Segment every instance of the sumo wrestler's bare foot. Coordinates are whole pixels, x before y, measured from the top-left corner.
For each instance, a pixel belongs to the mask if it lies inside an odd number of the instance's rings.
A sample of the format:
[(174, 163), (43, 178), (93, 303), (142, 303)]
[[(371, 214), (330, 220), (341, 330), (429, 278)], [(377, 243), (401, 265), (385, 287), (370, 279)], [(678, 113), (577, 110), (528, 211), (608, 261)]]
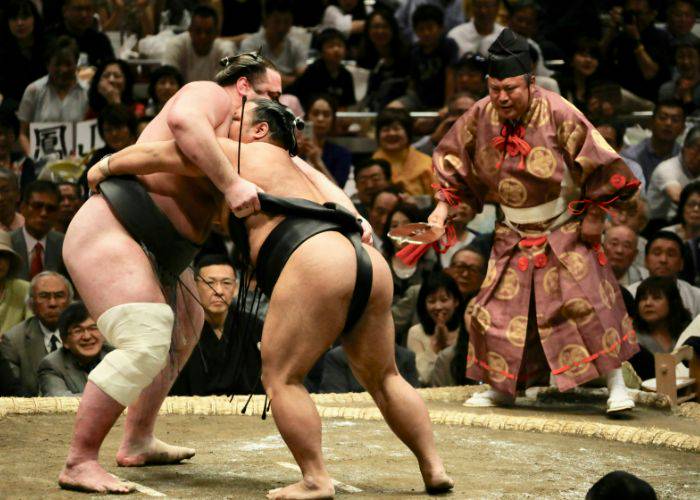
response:
[(448, 476), (442, 464), (438, 464), (431, 467), (421, 467), (421, 472), (428, 495), (429, 494), (438, 494), (447, 492), (453, 489), (454, 483), (453, 479)]
[(310, 477), (306, 477), (301, 481), (283, 488), (279, 488), (271, 490), (267, 493), (267, 498), (271, 500), (297, 500), (320, 499), (330, 499), (334, 498), (335, 490), (331, 479), (327, 478), (322, 480), (317, 480)]
[(122, 443), (116, 458), (118, 465), (122, 467), (136, 467), (148, 465), (160, 465), (175, 464), (187, 459), (192, 458), (195, 454), (195, 450), (190, 448), (176, 446), (165, 443), (152, 436), (148, 441), (139, 443)]
[(130, 493), (135, 490), (133, 486), (111, 475), (102, 468), (97, 461), (93, 460), (83, 462), (71, 465), (67, 464), (60, 474), (58, 480), (60, 487), (64, 489), (88, 492), (120, 494), (125, 494)]

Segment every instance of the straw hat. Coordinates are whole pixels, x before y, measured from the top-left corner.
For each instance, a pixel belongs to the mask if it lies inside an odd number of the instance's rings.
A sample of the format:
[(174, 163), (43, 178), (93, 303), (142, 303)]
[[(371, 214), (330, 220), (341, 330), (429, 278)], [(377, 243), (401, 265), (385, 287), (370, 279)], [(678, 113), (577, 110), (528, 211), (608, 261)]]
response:
[(4, 231), (0, 231), (0, 254), (9, 254), (10, 258), (10, 266), (7, 277), (9, 278), (14, 277), (19, 270), (21, 265), (21, 257), (12, 247), (12, 243), (10, 233)]

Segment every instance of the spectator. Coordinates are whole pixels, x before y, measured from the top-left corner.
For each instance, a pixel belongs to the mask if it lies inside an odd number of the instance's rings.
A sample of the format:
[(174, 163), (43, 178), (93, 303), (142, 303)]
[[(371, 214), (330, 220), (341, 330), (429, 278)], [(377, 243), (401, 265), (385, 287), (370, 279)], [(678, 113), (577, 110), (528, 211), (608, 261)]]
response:
[[(365, 392), (364, 388), (359, 384), (352, 371), (343, 344), (327, 352), (323, 359), (322, 379), (319, 388), (320, 393), (334, 393)], [(416, 367), (416, 355), (408, 349), (399, 345), (395, 345), (395, 358), (398, 371), (405, 380), (414, 387), (419, 387), (418, 377)]]
[(293, 13), (291, 4), (289, 0), (267, 0), (264, 6), (262, 27), (260, 31), (245, 39), (241, 45), (241, 52), (250, 52), (260, 50), (260, 54), (272, 62), (281, 74), (283, 88), (289, 86), (304, 72), (306, 65), (307, 49), (289, 33), (293, 22)]
[(423, 284), (419, 293), (417, 305), (417, 310), (420, 322), (409, 329), (407, 347), (416, 354), (416, 364), (419, 380), (422, 385), (429, 385), (437, 354), (442, 350), (456, 343), (460, 327), (462, 326), (463, 307), (462, 296), (457, 285), (451, 277), (444, 273), (429, 276)]
[(461, 294), (465, 304), (474, 297), (479, 290), (484, 279), (487, 271), (486, 259), (483, 253), (476, 247), (472, 245), (467, 245), (460, 248), (452, 254), (449, 266), (445, 267), (445, 272), (453, 278), (457, 285)]
[(432, 133), (424, 136), (411, 145), (419, 151), (432, 157), (432, 153), (439, 142), (449, 130), (457, 119), (469, 109), (475, 102), (469, 93), (463, 92), (453, 93), (448, 101), (447, 112)]
[[(538, 86), (557, 94), (561, 93), (558, 83), (555, 79), (549, 76), (541, 75), (537, 75), (536, 81)], [(529, 43), (529, 50), (531, 61), (531, 74), (534, 75), (541, 62), (540, 56), (535, 46), (531, 43)]]
[(262, 387), (259, 381), (261, 362), (257, 346), (262, 335), (262, 323), (247, 313), (239, 317), (236, 307), (231, 307), (236, 291), (236, 273), (227, 257), (220, 255), (208, 255), (201, 258), (196, 266), (197, 289), (205, 314), (205, 320), (199, 341), (194, 352), (183, 368), (171, 391), (174, 395), (202, 395), (244, 394), (252, 390), (257, 393), (262, 393)]
[(147, 0), (122, 1), (114, 0), (115, 1), (102, 2), (98, 12), (100, 19), (102, 30), (107, 31), (117, 31), (125, 33), (135, 34), (139, 39), (155, 33), (155, 21), (154, 2)]
[(535, 40), (538, 31), (539, 23), (539, 6), (535, 0), (521, 0), (516, 2), (506, 3), (509, 11), (509, 27), (516, 33), (527, 39), (528, 42), (536, 53), (536, 58), (532, 58), (533, 62), (537, 61), (533, 74), (539, 77), (550, 77), (554, 72), (545, 67), (543, 60), (543, 54), (539, 44)]
[(400, 203), (387, 215), (385, 227), (381, 234), (382, 240), (382, 251), (389, 264), (394, 285), (394, 300), (400, 299), (411, 286), (423, 283), (424, 275), (435, 267), (436, 259), (434, 252), (425, 253), (414, 265), (407, 265), (396, 256), (397, 252), (405, 246), (389, 238), (388, 234), (390, 230), (406, 224), (420, 222), (422, 218), (415, 206), (404, 203)]
[(658, 101), (674, 99), (682, 103), (686, 115), (693, 114), (700, 106), (700, 55), (698, 42), (693, 43), (689, 42), (677, 42), (675, 48), (675, 60), (677, 72), (672, 79), (661, 85), (658, 94)]
[(19, 183), (16, 174), (11, 170), (0, 167), (0, 230), (5, 231), (11, 231), (20, 228), (24, 225), (24, 218), (20, 213), (16, 211), (20, 200), (19, 187)]
[(187, 32), (178, 35), (169, 41), (162, 60), (162, 64), (172, 66), (178, 69), (186, 83), (198, 80), (212, 80), (220, 68), (220, 61), (223, 57), (232, 56), (234, 51), (231, 43), (221, 39), (217, 39), (218, 31), (218, 16), (215, 10), (206, 5), (199, 5), (193, 10), (190, 24)]
[(81, 395), (87, 382), (88, 374), (104, 357), (111, 349), (106, 345), (94, 319), (90, 315), (82, 302), (75, 302), (68, 306), (61, 314), (58, 321), (58, 329), (62, 343), (62, 347), (48, 354), (40, 363), (38, 367), (38, 374), (39, 392), (41, 396), (56, 397)]
[(109, 60), (97, 68), (88, 91), (88, 98), (90, 109), (88, 116), (92, 118), (97, 117), (108, 104), (122, 104), (128, 107), (137, 118), (144, 114), (144, 105), (133, 100), (133, 92), (134, 79), (130, 66), (122, 60)]
[(95, 29), (95, 0), (64, 0), (62, 8), (63, 21), (49, 33), (52, 38), (68, 36), (75, 40), (79, 48), (79, 52), (87, 55), (87, 61), (80, 63), (95, 66), (99, 66), (108, 60), (114, 59), (114, 53), (111, 43), (105, 34)]
[(677, 207), (682, 189), (692, 181), (700, 179), (700, 126), (695, 126), (686, 135), (680, 154), (660, 163), (656, 168), (650, 178), (647, 196), (649, 203), (651, 219), (661, 219), (669, 221), (676, 215)]
[(369, 158), (357, 163), (354, 167), (354, 177), (357, 193), (353, 196), (352, 200), (360, 215), (367, 218), (369, 214), (369, 208), (372, 200), (377, 193), (389, 186), (391, 175), (391, 165), (385, 160)]
[[(19, 122), (16, 116), (8, 110), (4, 110), (0, 109), (0, 168), (7, 169), (13, 172), (15, 182), (19, 188), (23, 188), (29, 183), (36, 179), (36, 165), (30, 158), (21, 151), (16, 151), (17, 139), (19, 132)], [(16, 202), (20, 200), (18, 196)]]
[(65, 233), (72, 219), (82, 205), (83, 199), (80, 185), (72, 182), (65, 181), (58, 184), (58, 188), (60, 193), (59, 208), (56, 220), (54, 224), (54, 230), (58, 232)]
[(324, 173), (337, 183), (342, 189), (346, 184), (351, 167), (352, 159), (350, 151), (343, 147), (327, 140), (332, 133), (335, 127), (336, 106), (334, 100), (331, 96), (318, 96), (309, 101), (306, 114), (306, 127), (310, 127), (312, 136), (302, 135), (299, 144), (298, 155), (306, 160), (317, 169)]
[(21, 258), (18, 253), (13, 250), (9, 233), (0, 230), (0, 337), (12, 327), (28, 318), (30, 314), (26, 301), (29, 290), (29, 282), (15, 278), (21, 263)]
[(46, 271), (36, 276), (30, 283), (29, 305), (34, 315), (5, 332), (0, 342), (0, 353), (9, 363), (14, 376), (20, 380), (24, 396), (37, 396), (39, 391), (38, 378), (38, 367), (42, 359), (49, 353), (57, 350), (62, 344), (57, 327), (60, 315), (68, 307), (73, 297), (73, 291), (72, 287), (66, 278), (59, 274), (51, 271)]
[(367, 93), (363, 101), (363, 106), (375, 111), (383, 109), (389, 102), (402, 96), (406, 93), (408, 82), (408, 54), (401, 38), (396, 20), (392, 12), (379, 3), (368, 17), (365, 27), (357, 61), (357, 65), (370, 71), (367, 88)]
[(377, 192), (373, 197), (369, 207), (369, 215), (368, 220), (373, 229), (373, 239), (375, 247), (379, 250), (383, 252), (383, 236), (387, 221), (388, 216), (396, 207), (400, 200), (399, 190), (392, 186), (390, 186)]
[(20, 210), (25, 220), (24, 226), (11, 232), (12, 244), (15, 251), (21, 256), (23, 261), (18, 273), (21, 279), (30, 280), (43, 271), (64, 272), (62, 249), (64, 235), (52, 230), (58, 212), (60, 195), (57, 186), (51, 182), (38, 180), (28, 185), (23, 194)]
[(677, 155), (680, 151), (680, 146), (677, 142), (678, 137), (683, 133), (685, 120), (684, 110), (682, 104), (676, 101), (662, 101), (657, 104), (654, 110), (651, 123), (651, 137), (645, 139), (633, 146), (623, 149), (620, 153), (623, 158), (629, 158), (634, 160), (642, 166), (647, 184), (649, 186), (651, 175), (659, 163)]
[(44, 60), (45, 44), (43, 23), (41, 17), (34, 4), (28, 0), (12, 0), (3, 7), (3, 14), (0, 18), (0, 59), (6, 69), (0, 75), (0, 95), (2, 95), (4, 106), (14, 109), (18, 106), (25, 88), (32, 82), (42, 77), (47, 72)]
[(466, 359), (469, 353), (469, 335), (466, 328), (460, 328), (457, 340), (454, 344), (441, 350), (437, 355), (432, 372), (429, 385), (432, 387), (442, 387), (474, 384), (475, 382), (466, 378)]
[(403, 39), (411, 43), (417, 42), (417, 35), (413, 29), (413, 24), (412, 20), (416, 9), (423, 5), (433, 5), (444, 11), (444, 28), (446, 33), (464, 22), (466, 18), (464, 10), (465, 3), (461, 0), (404, 0), (396, 11), (395, 14)]
[(638, 236), (629, 226), (622, 225), (608, 227), (605, 232), (604, 249), (616, 278), (621, 286), (627, 286), (646, 278), (649, 274), (645, 268), (635, 265), (635, 260), (638, 253)]
[[(48, 58), (48, 75), (32, 82), (24, 92), (17, 114), (20, 121), (20, 143), (25, 154), (31, 156), (29, 149), (29, 129), (30, 123), (39, 122), (77, 122), (84, 118), (88, 109), (87, 91), (81, 85), (77, 79), (76, 72), (78, 53), (78, 47), (73, 39), (63, 36), (56, 39), (50, 44), (47, 52)], [(78, 2), (83, 0), (69, 0), (69, 4)]]
[(432, 195), (433, 191), (431, 186), (435, 182), (432, 172), (432, 159), (411, 146), (410, 140), (412, 135), (412, 121), (410, 115), (404, 109), (386, 108), (378, 116), (376, 120), (376, 139), (379, 147), (372, 157), (387, 160), (391, 166), (393, 183), (402, 185), (408, 195)]
[(683, 188), (679, 198), (677, 218), (678, 223), (662, 229), (662, 230), (673, 232), (686, 242), (700, 237), (700, 182), (696, 181), (690, 183)]
[[(545, 21), (540, 27), (540, 41), (548, 41), (549, 49), (554, 51), (554, 58), (560, 57), (564, 54), (571, 54), (575, 49), (576, 36), (571, 34), (585, 35), (600, 40), (601, 31), (600, 10), (600, 3), (587, 0), (571, 0), (567, 1), (555, 0), (537, 0), (537, 4), (542, 8), (541, 17)], [(552, 57), (545, 52), (547, 58)]]
[(296, 95), (305, 106), (309, 110), (309, 100), (312, 96), (320, 94), (330, 94), (341, 108), (346, 108), (356, 102), (352, 76), (342, 63), (346, 56), (346, 42), (342, 33), (332, 28), (328, 28), (321, 32), (317, 39), (318, 46), (320, 50), (320, 58), (306, 68), (303, 74), (288, 88), (288, 92)]
[(621, 86), (614, 82), (599, 81), (591, 84), (585, 108), (587, 117), (593, 122), (610, 121), (617, 119), (623, 104), (623, 94)]
[(486, 64), (486, 60), (481, 54), (475, 53), (466, 53), (459, 59), (454, 68), (454, 76), (455, 80), (454, 89), (455, 94), (465, 92), (476, 100), (486, 96), (487, 92), (486, 77), (487, 68)]
[(656, 98), (659, 86), (669, 78), (669, 68), (670, 42), (667, 34), (653, 25), (657, 12), (652, 6), (652, 0), (626, 0), (623, 7), (614, 7), (610, 12), (611, 23), (602, 40), (603, 52), (605, 56), (609, 74), (625, 88), (639, 96), (652, 100)]
[(695, 4), (690, 0), (671, 0), (668, 4), (666, 12), (666, 30), (673, 42), (682, 42), (695, 44), (700, 43), (700, 39), (692, 32), (696, 19)]
[(648, 483), (629, 473), (622, 471), (615, 471), (607, 474), (596, 482), (586, 494), (585, 500), (607, 500), (620, 499), (651, 500), (656, 500), (657, 496), (652, 486)]
[(156, 116), (162, 109), (166, 103), (184, 84), (184, 80), (182, 74), (173, 66), (164, 65), (154, 70), (151, 74), (148, 89), (148, 94), (149, 98), (148, 105), (145, 111), (145, 116), (152, 118)]
[(500, 0), (472, 0), (473, 17), (471, 21), (462, 24), (449, 31), (447, 36), (455, 41), (458, 45), (460, 57), (468, 52), (478, 53), (485, 57), (487, 56), (488, 49), (505, 27), (496, 22), (500, 5)]
[(361, 40), (361, 35), (364, 30), (367, 16), (364, 1), (358, 0), (336, 0), (331, 2), (325, 9), (319, 29), (334, 28), (341, 32), (346, 38), (349, 52), (353, 59), (357, 54)]
[[(596, 128), (601, 135), (606, 141), (616, 152), (620, 153), (622, 146), (622, 140), (624, 136), (624, 128), (618, 126), (611, 121), (600, 121), (596, 126)], [(626, 164), (635, 176), (641, 182), (640, 191), (643, 193), (646, 189), (646, 181), (642, 167), (634, 160), (630, 158), (623, 158)]]
[(591, 83), (596, 78), (601, 58), (598, 40), (587, 37), (579, 37), (576, 42), (575, 50), (568, 63), (561, 74), (557, 75), (557, 78), (562, 96), (581, 110), (586, 110), (588, 101), (590, 95)]
[[(674, 233), (666, 231), (658, 231), (648, 240), (645, 250), (645, 265), (650, 277), (666, 277), (675, 279), (684, 305), (691, 312), (692, 318), (700, 314), (700, 289), (677, 277), (683, 269), (683, 241)], [(641, 282), (636, 282), (626, 288), (635, 296)]]
[(685, 328), (692, 320), (691, 314), (684, 306), (675, 278), (658, 276), (646, 279), (638, 287), (635, 299), (635, 312), (633, 316), (634, 326), (641, 350), (629, 360), (638, 375), (644, 380), (655, 377), (654, 353), (668, 353), (672, 351), (676, 342)]
[(628, 202), (612, 211), (609, 215), (610, 224), (614, 226), (619, 225), (625, 225), (631, 228), (637, 235), (637, 255), (633, 264), (639, 268), (644, 268), (645, 249), (647, 241), (645, 237), (640, 234), (644, 231), (648, 222), (648, 206), (646, 201), (641, 195), (637, 194)]

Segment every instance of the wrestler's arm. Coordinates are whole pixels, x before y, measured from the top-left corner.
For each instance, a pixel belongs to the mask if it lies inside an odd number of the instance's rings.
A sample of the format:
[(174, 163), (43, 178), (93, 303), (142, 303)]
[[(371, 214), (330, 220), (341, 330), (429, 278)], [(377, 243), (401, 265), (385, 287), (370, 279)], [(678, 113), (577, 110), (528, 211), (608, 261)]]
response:
[(259, 188), (252, 183), (238, 176), (236, 171), (217, 142), (215, 131), (226, 120), (231, 107), (230, 99), (220, 86), (211, 82), (195, 82), (186, 86), (184, 90), (173, 97), (174, 101), (167, 116), (167, 122), (179, 147), (187, 158), (199, 167), (224, 195), (231, 209), (239, 216), (249, 215), (251, 210), (258, 212), (260, 208), (257, 192)]

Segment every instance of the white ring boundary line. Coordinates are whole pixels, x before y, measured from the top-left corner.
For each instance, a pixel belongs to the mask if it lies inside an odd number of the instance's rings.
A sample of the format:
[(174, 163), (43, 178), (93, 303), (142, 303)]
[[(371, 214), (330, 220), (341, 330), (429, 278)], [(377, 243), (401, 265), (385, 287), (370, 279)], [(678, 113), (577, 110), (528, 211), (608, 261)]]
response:
[[(332, 482), (335, 487), (349, 493), (359, 493), (363, 492), (363, 490), (348, 484), (343, 483), (332, 478)], [(298, 466), (298, 465), (287, 462), (275, 462), (280, 466), (298, 472), (302, 472)]]
[(166, 497), (166, 495), (158, 491), (130, 480), (125, 479), (120, 477), (113, 474), (109, 474), (113, 477), (129, 485), (133, 485), (136, 491), (145, 495), (155, 497)]

